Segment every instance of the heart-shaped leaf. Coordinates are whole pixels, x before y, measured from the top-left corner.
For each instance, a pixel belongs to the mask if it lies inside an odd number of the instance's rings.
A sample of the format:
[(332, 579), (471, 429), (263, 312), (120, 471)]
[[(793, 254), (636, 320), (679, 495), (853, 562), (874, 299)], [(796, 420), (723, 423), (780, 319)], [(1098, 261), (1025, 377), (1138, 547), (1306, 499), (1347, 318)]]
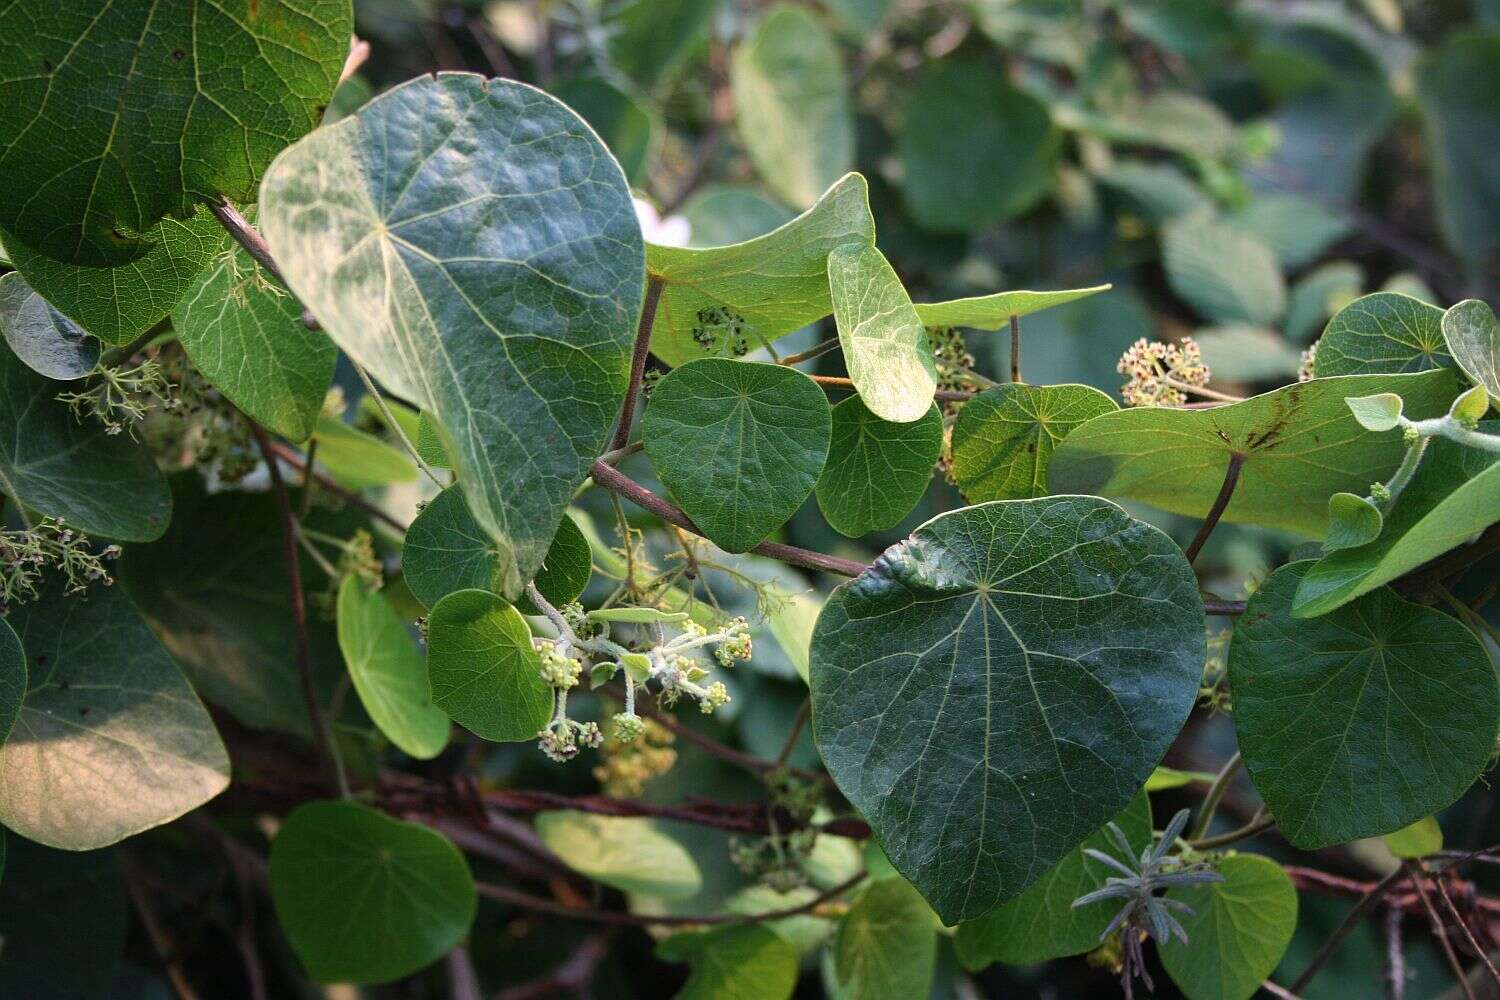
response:
[(1390, 292), (1378, 292), (1353, 300), (1332, 317), (1318, 342), (1313, 371), (1316, 377), (1363, 374), (1414, 372), (1453, 365), (1453, 360), (1444, 342), (1442, 310), (1405, 294)]
[(266, 173), (260, 212), (265, 234), (291, 286), (341, 348), (396, 393), (436, 415), (451, 439), (453, 459), (472, 514), (497, 546), (502, 593), (514, 599), (539, 569), (572, 493), (604, 446), (623, 399), (644, 284), (642, 240), (624, 175), (590, 127), (556, 100), (523, 84), (465, 74), (441, 74), (408, 82), (372, 100), (353, 116), (316, 131), (283, 153)]
[(1251, 598), (1233, 634), (1228, 660), (1237, 735), (1248, 772), (1289, 842), (1304, 851), (1391, 832), (1456, 801), (1490, 760), (1500, 722), (1500, 692), (1488, 653), (1466, 626), (1434, 609), (1406, 602), (1387, 589), (1374, 591), (1317, 619), (1293, 618), (1292, 598), (1312, 563), (1304, 561), (1281, 567)]
[(1379, 507), (1367, 498), (1350, 493), (1336, 493), (1329, 499), (1328, 520), (1328, 529), (1323, 548), (1328, 552), (1361, 546), (1380, 536), (1383, 525), (1383, 516)]
[(553, 693), (540, 676), (540, 661), (532, 643), (530, 630), (520, 612), (494, 594), (473, 589), (456, 591), (439, 600), (428, 619), (428, 674), (433, 700), (452, 719), (482, 738), (499, 742), (532, 740), (552, 716)]
[(1471, 299), (1460, 302), (1449, 309), (1442, 317), (1442, 333), (1449, 352), (1466, 375), (1477, 384), (1485, 388), (1493, 405), (1500, 409), (1500, 326), (1491, 307), (1483, 301)]
[(900, 423), (917, 421), (930, 410), (938, 377), (927, 333), (894, 269), (874, 245), (846, 244), (833, 250), (828, 257), (828, 278), (840, 343), (849, 375), (868, 409), (879, 418)]
[(1172, 888), (1165, 897), (1191, 908), (1176, 914), (1188, 937), (1187, 944), (1174, 937), (1159, 945), (1159, 955), (1169, 975), (1189, 1000), (1247, 1000), (1258, 993), (1264, 980), (1275, 970), (1290, 943), (1297, 924), (1298, 897), (1293, 884), (1281, 865), (1267, 857), (1239, 853), (1220, 860), (1215, 867), (1223, 877), (1223, 882)]
[(448, 743), (450, 724), (447, 714), (433, 703), (425, 662), (408, 628), (381, 593), (367, 591), (363, 582), (353, 574), (346, 576), (339, 587), (336, 609), (339, 644), (350, 676), (363, 706), (382, 733), (399, 749), (416, 759), (429, 759), (438, 755)]
[(303, 805), (286, 817), (270, 846), (270, 886), (276, 914), (291, 944), (315, 982), (369, 984), (388, 982), (413, 973), (441, 957), (467, 935), (477, 910), (476, 886), (464, 857), (446, 837), (424, 826), (403, 822), (351, 801), (324, 801)]
[(67, 850), (87, 850), (106, 846), (181, 816), (217, 795), (229, 784), (229, 758), (210, 717), (192, 689), (120, 588), (95, 585), (83, 594), (67, 594), (65, 579), (50, 580), (37, 600), (10, 610), (9, 619), (26, 653), (30, 686), (12, 732), (0, 751), (0, 822), (28, 839)]
[(1286, 288), (1279, 263), (1267, 246), (1228, 223), (1200, 213), (1174, 221), (1163, 230), (1162, 259), (1171, 289), (1207, 320), (1222, 323), (1240, 322), (1264, 326), (1274, 324), (1286, 307)]
[(870, 823), (894, 865), (915, 884), (947, 924), (973, 918), (1018, 895), (1128, 804), (1175, 737), (1196, 696), (1205, 653), (1204, 618), (1195, 578), (1181, 552), (1165, 535), (1098, 497), (1065, 497), (984, 504), (937, 517), (882, 555), (872, 568), (833, 592), (818, 621), (812, 644), (811, 688), (816, 742), (837, 785)]
[(1014, 290), (935, 303), (915, 303), (914, 307), (921, 321), (928, 327), (940, 326), (961, 327), (993, 331), (1007, 326), (1011, 317), (1022, 317), (1049, 308), (1062, 305), (1110, 290), (1114, 286), (1106, 284), (1085, 288), (1050, 291)]
[(707, 357), (676, 368), (655, 386), (640, 428), (646, 451), (662, 481), (706, 536), (728, 552), (746, 552), (786, 521), (812, 492), (828, 454), (831, 420), (824, 391), (806, 375), (787, 366)]
[(0, 332), (11, 349), (28, 367), (49, 379), (68, 380), (80, 378), (92, 371), (100, 356), (99, 342), (71, 320), (48, 303), (30, 287), (18, 271), (0, 276)]
[(692, 974), (674, 1000), (720, 1000), (730, 997), (752, 1000), (790, 1000), (798, 975), (798, 955), (793, 946), (781, 936), (764, 926), (750, 924), (673, 935), (657, 945), (656, 956), (668, 961), (692, 963)]
[(872, 414), (857, 395), (838, 404), (832, 411), (832, 434), (828, 461), (816, 486), (817, 503), (831, 527), (851, 538), (894, 527), (914, 508), (926, 491), (942, 448), (943, 430), (941, 413), (934, 404), (920, 421), (893, 424)]
[(912, 885), (899, 877), (886, 877), (867, 884), (841, 920), (833, 947), (833, 966), (841, 1000), (893, 1000), (897, 998), (927, 996), (932, 986), (937, 950), (936, 924), (930, 908)]
[(1106, 394), (1084, 385), (1033, 386), (1011, 383), (985, 390), (964, 405), (952, 430), (953, 476), (968, 502), (1032, 498), (1047, 495), (1047, 468), (1055, 448), (1072, 430), (1091, 419), (1119, 408)]
[(659, 830), (651, 820), (635, 817), (598, 816), (571, 810), (543, 811), (536, 819), (536, 830), (543, 843), (570, 867), (596, 881), (628, 893), (639, 894), (667, 900), (686, 900), (700, 892), (702, 880), (696, 861), (681, 844)]
[(1406, 375), (1346, 376), (1295, 384), (1236, 403), (1209, 409), (1136, 408), (1105, 414), (1072, 431), (1054, 453), (1047, 475), (1052, 491), (1126, 497), (1186, 516), (1204, 517), (1214, 502), (1232, 454), (1244, 455), (1239, 481), (1224, 516), (1227, 521), (1282, 528), (1317, 538), (1326, 532), (1328, 497), (1337, 492), (1365, 493), (1373, 482), (1383, 482), (1399, 464), (1406, 450), (1400, 431), (1370, 432), (1361, 427), (1344, 400), (1384, 391), (1400, 395), (1410, 418), (1421, 419), (1443, 415), (1460, 387), (1451, 369)]

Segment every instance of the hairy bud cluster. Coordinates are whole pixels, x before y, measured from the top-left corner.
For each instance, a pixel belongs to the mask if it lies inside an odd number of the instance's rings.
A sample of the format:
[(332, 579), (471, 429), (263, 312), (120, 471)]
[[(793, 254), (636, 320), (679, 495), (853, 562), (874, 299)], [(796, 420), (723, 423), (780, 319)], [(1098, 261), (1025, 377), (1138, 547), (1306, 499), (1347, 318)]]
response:
[(1207, 385), (1211, 372), (1203, 362), (1200, 348), (1192, 338), (1183, 338), (1178, 345), (1141, 338), (1126, 351), (1117, 365), (1117, 371), (1129, 378), (1120, 391), (1127, 406), (1176, 407), (1187, 402), (1186, 390)]

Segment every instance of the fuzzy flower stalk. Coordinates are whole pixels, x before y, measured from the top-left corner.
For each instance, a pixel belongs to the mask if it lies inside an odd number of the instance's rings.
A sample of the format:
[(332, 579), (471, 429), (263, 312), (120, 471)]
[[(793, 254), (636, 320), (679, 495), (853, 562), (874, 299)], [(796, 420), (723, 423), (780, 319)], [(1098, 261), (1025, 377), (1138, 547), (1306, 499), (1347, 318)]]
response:
[(1192, 338), (1186, 337), (1176, 344), (1140, 339), (1128, 349), (1117, 364), (1117, 371), (1128, 379), (1120, 391), (1127, 406), (1162, 407), (1180, 407), (1188, 401), (1187, 394), (1217, 395), (1203, 390), (1210, 378), (1210, 371), (1203, 361), (1200, 348)]

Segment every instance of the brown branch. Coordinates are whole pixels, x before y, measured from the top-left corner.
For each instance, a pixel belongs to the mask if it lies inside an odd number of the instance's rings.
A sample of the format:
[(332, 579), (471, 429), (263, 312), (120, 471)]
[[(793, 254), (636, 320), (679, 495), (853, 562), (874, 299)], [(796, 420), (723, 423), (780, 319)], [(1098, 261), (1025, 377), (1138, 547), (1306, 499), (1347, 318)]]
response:
[(1011, 313), (1009, 320), (1011, 347), (1011, 360), (1010, 371), (1012, 384), (1022, 382), (1021, 367), (1021, 334), (1019, 316)]
[[(310, 471), (312, 477), (320, 486), (352, 505), (364, 511), (399, 533), (405, 533), (409, 527), (358, 493), (343, 486), (331, 477), (316, 471), (307, 457), (281, 442), (270, 441), (270, 450), (276, 457), (307, 475)], [(308, 456), (314, 452), (310, 446)]]
[(1406, 968), (1402, 931), (1403, 911), (1395, 907), (1387, 907), (1385, 915), (1385, 936), (1386, 940), (1385, 965), (1386, 994), (1387, 1000), (1405, 1000)]
[[(852, 380), (846, 377), (811, 375), (813, 381), (826, 388), (831, 388), (853, 392), (857, 390)], [(977, 393), (965, 390), (937, 390), (934, 394), (934, 398), (940, 402), (963, 402), (972, 399)]]
[(1214, 598), (1204, 598), (1203, 603), (1206, 613), (1210, 615), (1227, 616), (1237, 616), (1244, 613), (1246, 601), (1231, 601)]
[(1403, 877), (1402, 869), (1396, 869), (1379, 882), (1368, 889), (1330, 936), (1325, 941), (1308, 965), (1288, 989), (1295, 994), (1302, 992), (1318, 972), (1334, 954), (1342, 942), (1373, 908), (1396, 884)]
[(208, 208), (222, 226), (239, 245), (244, 248), (260, 267), (284, 287), (289, 287), (265, 240), (237, 209), (226, 200), (209, 203)]
[(1475, 1000), (1473, 989), (1452, 945), (1443, 923), (1427, 892), (1421, 870), (1416, 862), (1410, 859), (1405, 862), (1402, 870), (1408, 873), (1417, 891), (1429, 920), (1432, 932), (1437, 939), (1466, 999)]
[(778, 766), (785, 766), (796, 747), (799, 738), (810, 718), (811, 710), (811, 702), (810, 697), (805, 699), (800, 707), (776, 760)]
[[(1443, 903), (1462, 932), (1475, 955), (1479, 957), (1494, 982), (1500, 986), (1500, 973), (1492, 962), (1486, 949), (1481, 946), (1468, 924), (1453, 902), (1441, 878), (1432, 876), (1431, 881)], [(1430, 874), (1421, 862), (1417, 860), (1416, 866), (1425, 873)]]
[(662, 277), (652, 274), (648, 276), (633, 354), (628, 385), (618, 422), (610, 443), (610, 450), (623, 449), (628, 442), (629, 434), (636, 410), (649, 351), (656, 313), (665, 282)]
[(168, 979), (178, 1000), (198, 1000), (198, 996), (188, 980), (180, 958), (175, 953), (172, 944), (154, 908), (143, 884), (142, 872), (130, 851), (121, 851), (117, 853), (128, 892), (153, 948), (162, 962)]
[(804, 361), (813, 360), (841, 347), (841, 340), (836, 336), (827, 339), (803, 351), (784, 356), (775, 362), (783, 366), (793, 366)]
[(1232, 498), (1246, 456), (1239, 452), (1232, 452), (1220, 490), (1195, 537), (1185, 551), (1185, 555), (1189, 563), (1193, 563), (1215, 528)]

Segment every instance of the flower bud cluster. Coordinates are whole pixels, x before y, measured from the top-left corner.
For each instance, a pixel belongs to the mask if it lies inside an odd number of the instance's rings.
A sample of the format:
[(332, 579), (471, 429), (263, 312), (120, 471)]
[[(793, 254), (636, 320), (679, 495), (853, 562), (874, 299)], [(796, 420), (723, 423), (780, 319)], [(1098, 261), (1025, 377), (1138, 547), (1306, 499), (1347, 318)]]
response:
[(1120, 391), (1127, 406), (1151, 406), (1168, 407), (1181, 406), (1188, 401), (1184, 390), (1207, 385), (1211, 372), (1203, 362), (1200, 348), (1192, 338), (1183, 338), (1178, 345), (1141, 338), (1126, 351), (1117, 365), (1117, 371), (1129, 378)]
[(105, 564), (121, 555), (120, 546), (111, 544), (95, 552), (88, 537), (66, 526), (64, 518), (45, 517), (32, 528), (16, 531), (0, 531), (0, 612), (38, 597), (38, 587), (49, 568), (62, 573), (66, 581), (68, 594), (82, 592), (90, 583), (101, 582), (108, 587), (114, 581)]

